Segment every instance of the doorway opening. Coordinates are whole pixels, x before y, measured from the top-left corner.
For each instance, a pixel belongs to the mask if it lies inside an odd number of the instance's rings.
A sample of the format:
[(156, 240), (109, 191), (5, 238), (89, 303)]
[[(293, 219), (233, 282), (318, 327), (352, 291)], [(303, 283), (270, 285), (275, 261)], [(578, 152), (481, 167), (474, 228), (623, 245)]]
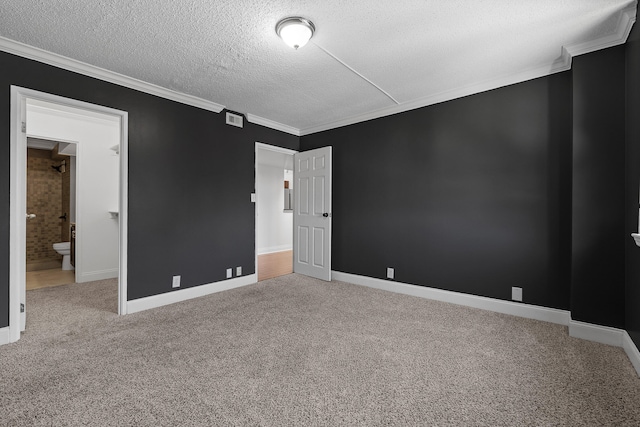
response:
[[(43, 138), (32, 137), (27, 134), (27, 184), (26, 249), (26, 290), (75, 283), (75, 259), (76, 191), (76, 159), (77, 147), (75, 143)], [(29, 123), (29, 107), (26, 117)]]
[[(118, 277), (118, 314), (126, 314), (127, 308), (127, 235), (128, 117), (126, 112), (15, 86), (11, 86), (11, 160), (10, 237), (9, 342), (17, 341), (26, 326), (26, 241), (27, 221), (37, 218), (38, 213), (27, 211), (27, 137), (61, 143), (62, 152), (75, 148), (75, 163), (72, 156), (51, 166), (58, 171), (69, 168), (75, 172), (75, 208), (69, 200), (69, 212), (63, 212), (58, 216), (67, 218), (69, 242), (56, 242), (74, 244), (75, 282), (83, 282)], [(61, 252), (64, 265), (66, 250), (57, 245)], [(74, 218), (75, 230), (70, 226)], [(61, 233), (61, 241), (67, 236)]]
[(296, 151), (260, 143), (256, 143), (255, 184), (256, 200), (256, 269), (258, 281), (293, 273), (293, 159)]

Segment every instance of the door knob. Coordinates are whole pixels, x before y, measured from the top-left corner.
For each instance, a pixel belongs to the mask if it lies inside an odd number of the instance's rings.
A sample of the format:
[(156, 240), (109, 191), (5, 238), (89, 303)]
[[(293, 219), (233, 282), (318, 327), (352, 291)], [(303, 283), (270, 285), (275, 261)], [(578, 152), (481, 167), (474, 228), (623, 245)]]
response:
[(326, 218), (329, 217), (329, 213), (326, 213), (326, 212), (321, 215)]

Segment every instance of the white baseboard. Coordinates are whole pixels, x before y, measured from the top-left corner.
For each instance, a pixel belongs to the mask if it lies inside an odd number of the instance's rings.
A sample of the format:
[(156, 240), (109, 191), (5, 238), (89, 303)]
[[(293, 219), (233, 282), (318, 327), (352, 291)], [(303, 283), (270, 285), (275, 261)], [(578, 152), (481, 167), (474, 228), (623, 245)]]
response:
[(621, 329), (597, 325), (573, 320), (571, 320), (569, 324), (569, 335), (572, 337), (583, 339), (613, 346), (622, 347), (623, 343), (623, 335), (625, 331)]
[(127, 314), (130, 314), (179, 302), (219, 292), (257, 283), (257, 274), (249, 275), (193, 287), (133, 300), (127, 302)]
[(262, 255), (266, 254), (293, 250), (293, 249), (292, 245), (281, 245), (279, 246), (269, 247), (265, 248), (261, 248), (257, 250), (258, 255)]
[(625, 351), (636, 371), (639, 377), (640, 375), (640, 352), (635, 344), (629, 335), (625, 330), (623, 336), (623, 347)]
[(501, 313), (563, 325), (568, 325), (571, 319), (569, 311), (543, 307), (495, 299), (415, 285), (340, 272), (332, 271), (332, 279), (383, 290), (434, 300)]
[(3, 327), (5, 328), (0, 328), (0, 345), (2, 345), (7, 344), (11, 342), (10, 337), (10, 328), (8, 327)]
[(414, 285), (340, 272), (332, 271), (332, 279), (383, 290), (398, 293), (460, 305), (558, 324), (568, 326), (569, 336), (624, 348), (626, 353), (639, 376), (640, 376), (640, 352), (633, 341), (625, 330), (572, 320), (569, 311), (548, 308), (454, 292)]
[(76, 283), (82, 283), (100, 280), (104, 280), (114, 278), (118, 278), (118, 274), (119, 272), (118, 267), (114, 269), (103, 270), (91, 272), (87, 272), (80, 274), (76, 274)]

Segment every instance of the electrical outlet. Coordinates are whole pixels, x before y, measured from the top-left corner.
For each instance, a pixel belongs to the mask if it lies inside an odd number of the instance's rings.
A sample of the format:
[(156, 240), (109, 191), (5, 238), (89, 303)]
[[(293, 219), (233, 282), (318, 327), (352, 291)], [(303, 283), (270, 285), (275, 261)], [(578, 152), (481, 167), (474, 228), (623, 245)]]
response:
[(522, 288), (518, 287), (512, 287), (512, 300), (521, 302), (522, 300), (523, 291)]
[(236, 267), (236, 276), (241, 276), (242, 274), (242, 267), (240, 266), (238, 267)]
[(387, 268), (387, 278), (390, 279), (394, 279), (394, 268)]
[(172, 284), (172, 288), (176, 288), (180, 287), (181, 277), (180, 275), (176, 275), (178, 276), (173, 276)]
[(226, 268), (226, 278), (232, 278), (232, 268), (228, 268), (227, 270)]

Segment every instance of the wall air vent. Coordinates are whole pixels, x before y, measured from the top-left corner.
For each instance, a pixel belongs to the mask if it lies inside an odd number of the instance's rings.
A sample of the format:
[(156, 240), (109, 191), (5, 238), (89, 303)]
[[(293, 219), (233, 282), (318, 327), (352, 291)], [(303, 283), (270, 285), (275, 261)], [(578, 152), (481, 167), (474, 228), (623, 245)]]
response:
[(230, 112), (226, 112), (226, 124), (242, 128), (243, 126), (243, 116), (231, 113)]

